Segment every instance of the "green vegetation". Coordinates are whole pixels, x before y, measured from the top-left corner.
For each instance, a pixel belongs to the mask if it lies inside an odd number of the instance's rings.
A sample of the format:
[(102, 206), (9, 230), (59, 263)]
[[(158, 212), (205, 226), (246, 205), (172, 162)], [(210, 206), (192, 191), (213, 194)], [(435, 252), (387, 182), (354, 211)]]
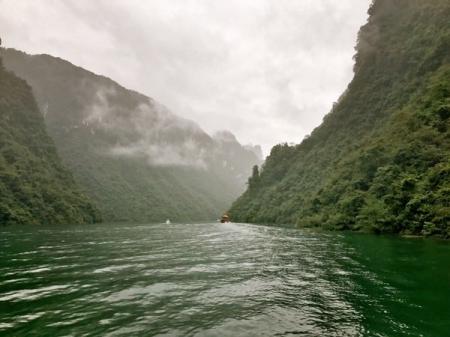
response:
[(395, 233), (450, 236), (450, 22), (450, 3), (446, 0), (423, 1), (413, 0), (375, 0), (369, 11), (369, 21), (360, 31), (355, 59), (354, 78), (338, 102), (311, 135), (298, 146), (278, 145), (273, 148), (257, 180), (252, 179), (249, 189), (235, 202), (230, 211), (233, 220), (237, 221), (282, 224), (296, 224), (300, 226), (370, 231), (378, 233)]
[(0, 59), (0, 225), (23, 224), (50, 224), (91, 223), (100, 220), (99, 213), (77, 187), (71, 174), (63, 167), (51, 138), (47, 135), (44, 122), (28, 84), (11, 73), (5, 70)]
[(255, 153), (255, 149), (244, 147), (229, 133), (223, 132), (211, 138), (193, 122), (181, 119), (150, 98), (122, 87), (108, 78), (96, 75), (63, 60), (46, 55), (30, 55), (11, 49), (3, 50), (5, 66), (29, 82), (45, 118), (49, 134), (53, 139), (64, 163), (73, 172), (75, 179), (100, 210), (105, 221), (161, 222), (169, 218), (174, 221), (212, 220), (218, 218), (245, 189), (245, 180), (254, 164), (259, 164), (261, 160)]

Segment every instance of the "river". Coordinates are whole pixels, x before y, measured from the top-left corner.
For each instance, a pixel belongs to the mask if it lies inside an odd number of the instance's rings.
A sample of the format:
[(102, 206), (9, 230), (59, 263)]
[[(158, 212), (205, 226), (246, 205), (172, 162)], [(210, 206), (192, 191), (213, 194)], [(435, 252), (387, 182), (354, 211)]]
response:
[(188, 224), (108, 225), (53, 227), (0, 227), (0, 336), (254, 336), (450, 336), (450, 243), (440, 241), (344, 233), (317, 233), (301, 230), (242, 224)]

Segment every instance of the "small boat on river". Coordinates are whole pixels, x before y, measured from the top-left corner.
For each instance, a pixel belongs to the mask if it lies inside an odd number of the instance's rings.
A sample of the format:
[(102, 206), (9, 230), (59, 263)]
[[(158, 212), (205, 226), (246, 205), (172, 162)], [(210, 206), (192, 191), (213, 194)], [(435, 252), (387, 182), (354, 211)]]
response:
[(229, 223), (230, 221), (229, 215), (228, 214), (224, 214), (221, 218), (220, 222), (223, 223)]

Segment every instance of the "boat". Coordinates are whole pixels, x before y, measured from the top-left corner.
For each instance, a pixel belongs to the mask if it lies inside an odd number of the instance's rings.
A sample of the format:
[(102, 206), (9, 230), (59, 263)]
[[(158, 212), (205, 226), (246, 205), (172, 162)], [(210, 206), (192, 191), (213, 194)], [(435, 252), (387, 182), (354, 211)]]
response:
[(221, 218), (220, 222), (223, 223), (228, 223), (230, 222), (230, 218), (229, 218), (228, 214), (224, 214)]
[(168, 225), (172, 224), (171, 223), (170, 219), (167, 219), (165, 223)]

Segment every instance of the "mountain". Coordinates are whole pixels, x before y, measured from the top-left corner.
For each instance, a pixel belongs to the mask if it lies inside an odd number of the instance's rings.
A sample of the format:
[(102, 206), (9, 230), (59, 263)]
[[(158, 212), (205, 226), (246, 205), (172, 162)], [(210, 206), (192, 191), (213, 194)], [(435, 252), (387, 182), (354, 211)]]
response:
[[(222, 160), (222, 165), (225, 170), (233, 172), (234, 177), (238, 180), (240, 186), (242, 186), (241, 194), (244, 190), (245, 185), (251, 173), (252, 166), (261, 164), (263, 156), (261, 147), (258, 145), (255, 146), (251, 145), (246, 145), (242, 146), (231, 132), (227, 131), (221, 131), (213, 134), (213, 139), (218, 149), (217, 151), (221, 154)], [(237, 195), (235, 199), (239, 196)]]
[(90, 223), (99, 221), (101, 216), (86, 196), (81, 193), (70, 172), (63, 167), (53, 142), (46, 132), (44, 121), (28, 84), (11, 72), (6, 71), (0, 57), (0, 225), (23, 224), (49, 224)]
[(212, 137), (193, 122), (179, 117), (151, 98), (123, 87), (110, 79), (90, 72), (61, 59), (46, 55), (29, 55), (13, 49), (3, 50), (5, 67), (15, 72), (31, 85), (43, 114), (50, 135), (53, 139), (65, 165), (71, 169), (77, 182), (98, 207), (106, 221), (162, 221), (168, 218), (177, 221), (217, 219), (245, 189), (245, 183), (252, 166), (261, 162), (254, 148), (243, 147), (231, 134), (224, 132)]
[(450, 236), (450, 139), (449, 135), (450, 99), (450, 4), (448, 0), (421, 1), (417, 0), (375, 0), (370, 8), (368, 22), (359, 32), (355, 58), (354, 77), (347, 89), (321, 124), (301, 144), (294, 146), (283, 144), (274, 146), (260, 173), (256, 170), (249, 182), (249, 188), (233, 205), (230, 212), (235, 221), (281, 224), (295, 224), (299, 226), (370, 231), (381, 233), (397, 233)]

